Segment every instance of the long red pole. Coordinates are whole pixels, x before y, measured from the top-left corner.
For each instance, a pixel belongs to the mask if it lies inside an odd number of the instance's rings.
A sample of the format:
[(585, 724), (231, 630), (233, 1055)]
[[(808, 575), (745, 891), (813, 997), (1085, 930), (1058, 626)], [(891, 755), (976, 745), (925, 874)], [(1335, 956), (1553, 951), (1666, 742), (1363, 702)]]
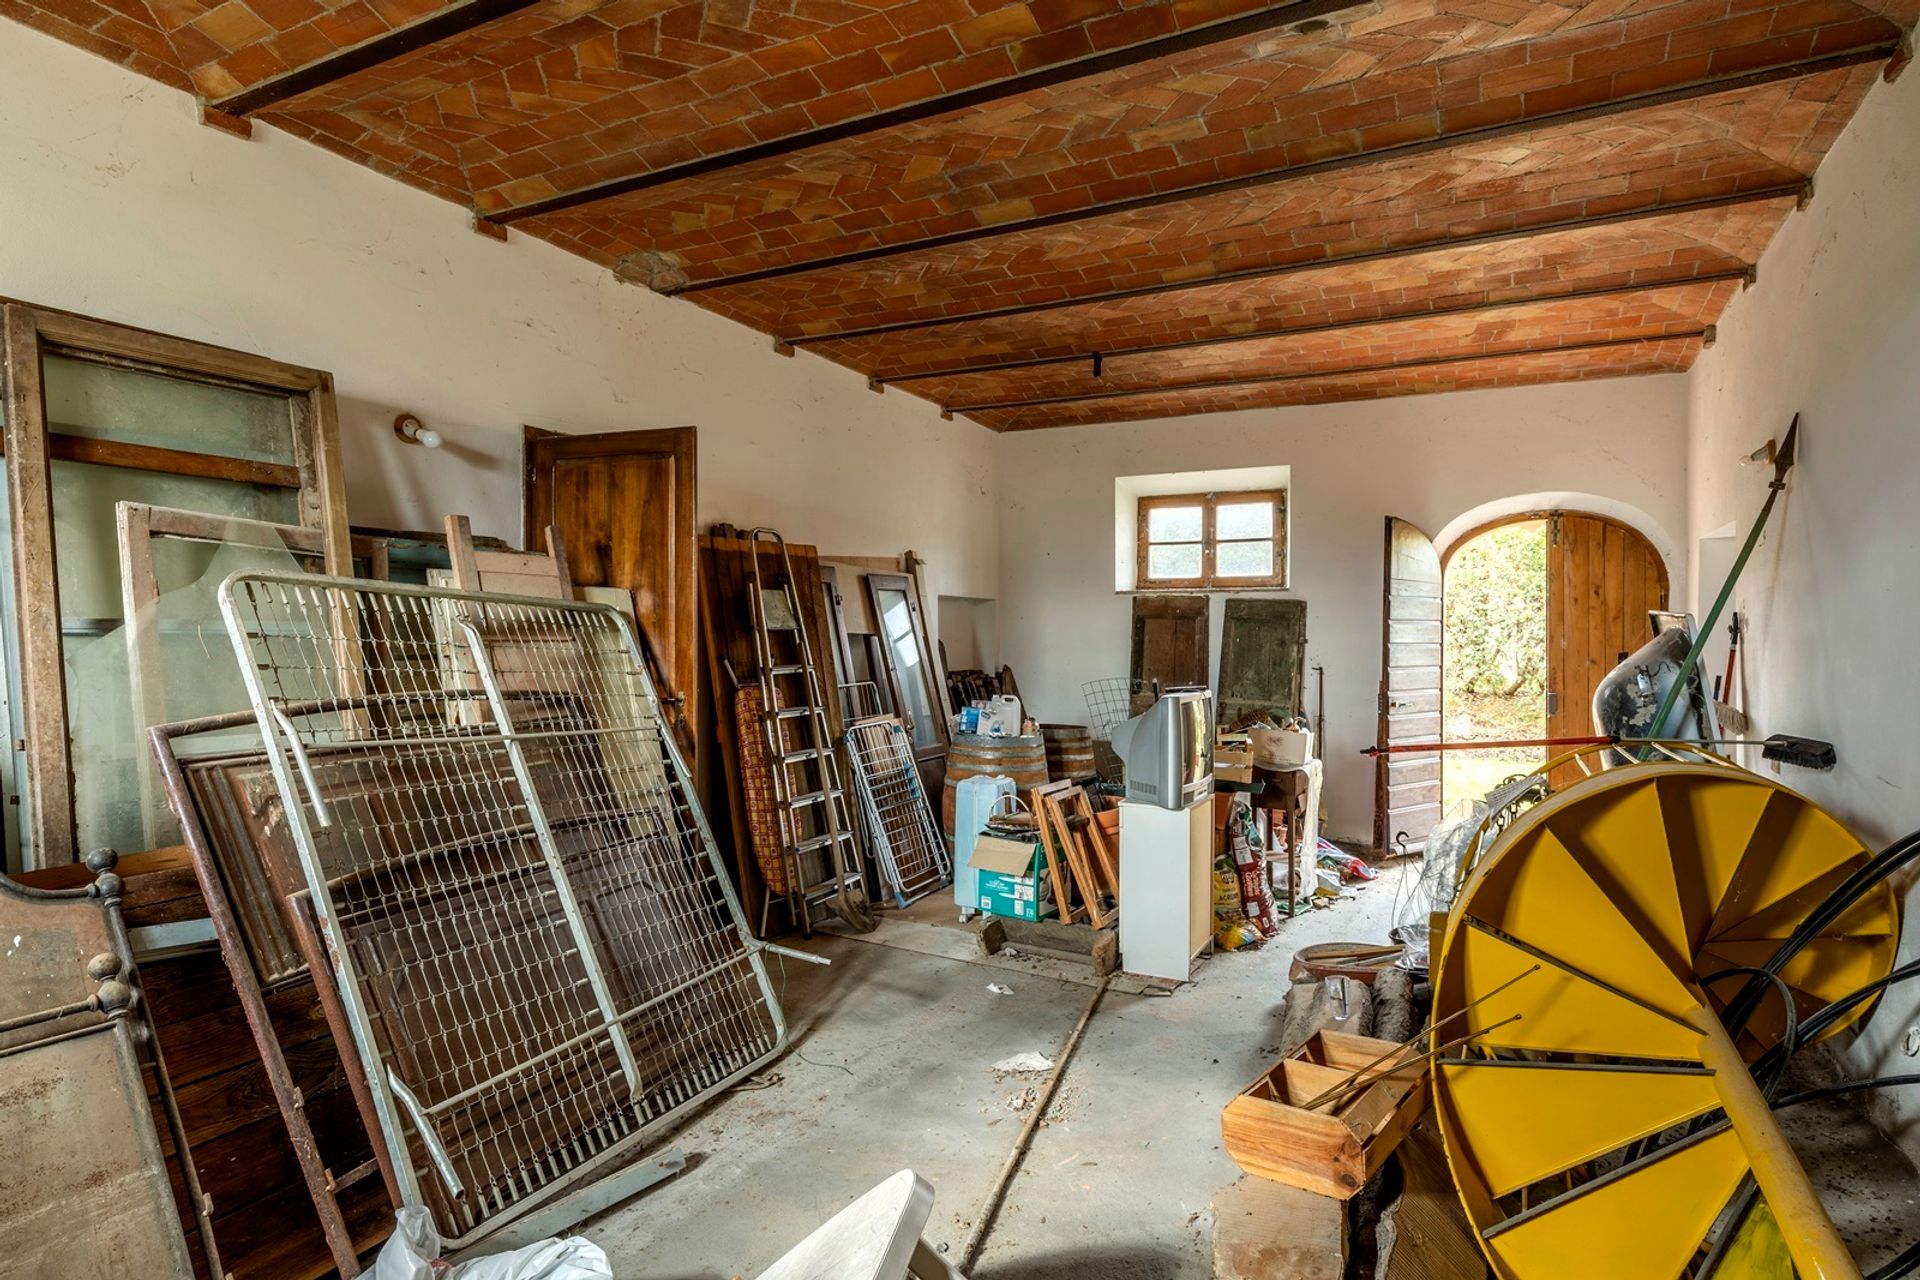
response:
[(1511, 740), (1480, 740), (1382, 746), (1371, 746), (1360, 752), (1363, 756), (1374, 758), (1382, 755), (1415, 754), (1435, 752), (1542, 747), (1564, 747), (1618, 744), (1622, 739), (1605, 735)]

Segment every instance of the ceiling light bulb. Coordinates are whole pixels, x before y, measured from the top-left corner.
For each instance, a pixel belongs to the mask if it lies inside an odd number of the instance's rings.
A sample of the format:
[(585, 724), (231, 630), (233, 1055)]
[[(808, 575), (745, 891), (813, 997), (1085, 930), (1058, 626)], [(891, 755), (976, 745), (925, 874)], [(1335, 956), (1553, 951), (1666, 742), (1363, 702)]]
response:
[(434, 449), (440, 447), (442, 440), (441, 434), (433, 430), (423, 428), (416, 431), (414, 438), (422, 446), (429, 449)]

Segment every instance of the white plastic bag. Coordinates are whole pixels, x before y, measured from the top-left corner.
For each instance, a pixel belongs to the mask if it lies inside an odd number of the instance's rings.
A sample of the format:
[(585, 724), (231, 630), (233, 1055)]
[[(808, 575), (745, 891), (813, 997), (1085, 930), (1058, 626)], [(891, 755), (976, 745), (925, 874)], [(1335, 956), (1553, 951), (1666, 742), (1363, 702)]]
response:
[(368, 1274), (371, 1280), (612, 1280), (613, 1274), (603, 1249), (581, 1237), (552, 1238), (509, 1252), (449, 1265), (438, 1258), (441, 1241), (427, 1208), (411, 1206), (397, 1210), (395, 1229)]

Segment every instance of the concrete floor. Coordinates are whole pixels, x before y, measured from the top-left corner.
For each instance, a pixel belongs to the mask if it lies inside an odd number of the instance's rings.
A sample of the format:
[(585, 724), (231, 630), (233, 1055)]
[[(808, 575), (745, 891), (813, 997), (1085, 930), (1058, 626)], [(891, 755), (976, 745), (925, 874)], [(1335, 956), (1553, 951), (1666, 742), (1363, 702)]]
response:
[[(795, 1047), (771, 1068), (771, 1086), (733, 1092), (669, 1139), (694, 1165), (672, 1181), (587, 1223), (580, 1231), (604, 1247), (620, 1280), (717, 1280), (754, 1275), (839, 1209), (896, 1170), (910, 1166), (933, 1184), (937, 1195), (928, 1237), (957, 1253), (1026, 1116), (1019, 1108), (1041, 1077), (996, 1077), (991, 1065), (1018, 1052), (1057, 1053), (1091, 995), (1085, 968), (1017, 958), (983, 959), (946, 904), (926, 903), (862, 939), (820, 935), (805, 946), (834, 960), (833, 968), (776, 961)], [(1404, 873), (1393, 869), (1337, 906), (1298, 918), (1260, 950), (1210, 958), (1191, 984), (1170, 995), (1122, 982), (1106, 995), (1017, 1176), (973, 1276), (980, 1280), (1200, 1280), (1211, 1275), (1211, 1197), (1239, 1174), (1219, 1145), (1219, 1108), (1277, 1055), (1278, 1015), (1294, 950), (1318, 941), (1384, 939)], [(1802, 1113), (1796, 1127), (1821, 1180), (1830, 1184), (1843, 1230), (1869, 1267), (1920, 1235), (1912, 1167), (1853, 1111), (1838, 1105)]]

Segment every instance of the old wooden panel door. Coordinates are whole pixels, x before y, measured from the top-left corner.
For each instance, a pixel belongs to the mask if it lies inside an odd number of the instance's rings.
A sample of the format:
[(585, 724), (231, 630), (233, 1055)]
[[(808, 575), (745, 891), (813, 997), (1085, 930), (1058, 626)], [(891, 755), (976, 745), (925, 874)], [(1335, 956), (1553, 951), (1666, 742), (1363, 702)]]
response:
[(1585, 736), (1596, 732), (1591, 713), (1593, 694), (1600, 680), (1616, 666), (1622, 654), (1634, 651), (1653, 636), (1647, 613), (1668, 608), (1669, 585), (1666, 568), (1659, 553), (1645, 537), (1629, 527), (1604, 517), (1576, 512), (1553, 512), (1548, 515), (1547, 592), (1547, 732), (1549, 737)]
[[(1202, 595), (1137, 595), (1132, 602), (1131, 679), (1138, 682), (1158, 681), (1162, 688), (1210, 685), (1209, 597)], [(1138, 708), (1143, 711), (1152, 699), (1147, 696)]]
[[(1442, 739), (1441, 682), (1443, 613), (1441, 561), (1432, 542), (1420, 529), (1405, 521), (1388, 516), (1386, 524), (1383, 620), (1383, 671), (1379, 688), (1377, 741), (1383, 746), (1436, 743)], [(1437, 751), (1380, 756), (1376, 763), (1375, 847), (1382, 852), (1421, 851), (1441, 814), (1441, 759)]]
[(559, 528), (575, 585), (616, 587), (630, 592), (651, 674), (683, 750), (692, 751), (691, 698), (695, 685), (695, 555), (695, 431), (692, 427), (574, 436), (528, 427), (524, 447), (523, 546), (539, 546), (539, 531), (551, 524)]
[(1304, 668), (1307, 604), (1304, 600), (1236, 598), (1226, 602), (1220, 662), (1217, 716), (1221, 726), (1230, 726), (1251, 712), (1277, 719), (1304, 715)]

